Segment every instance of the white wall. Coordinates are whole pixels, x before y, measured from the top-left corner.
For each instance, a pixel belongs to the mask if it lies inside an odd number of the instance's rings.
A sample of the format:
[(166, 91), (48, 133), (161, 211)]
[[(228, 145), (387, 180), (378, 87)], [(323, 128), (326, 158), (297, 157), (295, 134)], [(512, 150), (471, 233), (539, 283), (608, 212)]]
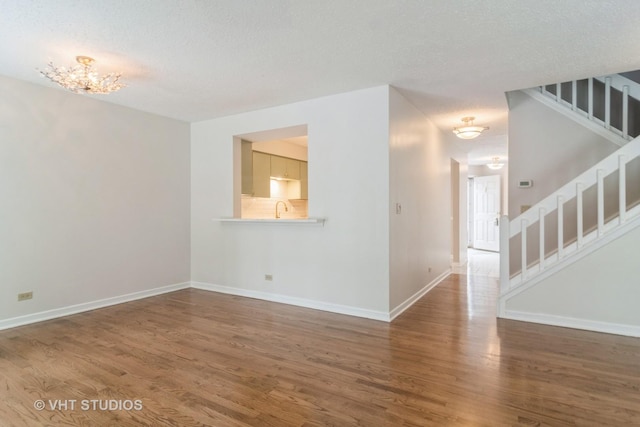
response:
[[(0, 321), (16, 317), (189, 281), (189, 124), (137, 111), (58, 90), (0, 77)], [(17, 302), (17, 293), (33, 290), (33, 300)]]
[(640, 299), (640, 287), (637, 282), (640, 275), (640, 265), (637, 261), (637, 250), (640, 245), (640, 227), (632, 231), (578, 261), (531, 288), (507, 301), (506, 309), (512, 313), (507, 317), (535, 317), (536, 321), (613, 332), (625, 333), (619, 325), (635, 327), (636, 335), (640, 335), (640, 311), (637, 304)]
[[(617, 149), (616, 145), (520, 91), (508, 92), (509, 102), (509, 211), (510, 219), (520, 215), (520, 205), (534, 205)], [(528, 189), (517, 188), (517, 181), (532, 178), (534, 186)]]
[[(452, 244), (451, 201), (451, 158), (454, 154), (453, 144), (447, 142), (441, 131), (399, 93), (391, 88), (390, 95), (390, 201), (388, 209), (390, 218), (390, 308), (395, 309), (434, 280), (449, 271)], [(466, 204), (466, 179), (460, 179), (464, 184), (460, 188)], [(401, 214), (396, 213), (396, 202), (402, 205)], [(466, 235), (460, 239), (466, 242)], [(466, 214), (462, 219), (466, 223)]]
[[(191, 204), (192, 232), (192, 280), (202, 286), (225, 287), (236, 293), (281, 296), (372, 311), (374, 315), (388, 312), (389, 252), (389, 210), (388, 109), (389, 87), (380, 87), (326, 97), (192, 124), (191, 172), (192, 194)], [(325, 226), (268, 224), (220, 223), (211, 219), (233, 216), (233, 135), (308, 124), (309, 198), (309, 217), (326, 217)], [(273, 282), (265, 281), (264, 274), (273, 274)]]

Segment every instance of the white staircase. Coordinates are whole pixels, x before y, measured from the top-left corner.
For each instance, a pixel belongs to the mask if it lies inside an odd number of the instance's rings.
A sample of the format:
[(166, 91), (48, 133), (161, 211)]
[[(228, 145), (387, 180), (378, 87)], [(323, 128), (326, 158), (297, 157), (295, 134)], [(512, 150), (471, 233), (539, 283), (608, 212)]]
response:
[(611, 140), (620, 145), (637, 137), (640, 133), (635, 128), (636, 105), (640, 99), (640, 84), (633, 81), (621, 75), (617, 74), (608, 76), (591, 78), (543, 86), (528, 90), (539, 93), (551, 103), (571, 112), (568, 116), (574, 119), (585, 119), (593, 123), (600, 129), (606, 131), (600, 134), (608, 138), (611, 134), (619, 137)]
[[(628, 173), (630, 167), (637, 169), (640, 162), (633, 162), (640, 157), (640, 139), (629, 126), (629, 118), (636, 119), (629, 109), (630, 101), (638, 102), (630, 93), (640, 89), (640, 85), (623, 78), (606, 77), (599, 79), (586, 79), (580, 83), (576, 81), (559, 84), (549, 90), (550, 86), (525, 91), (531, 96), (537, 97), (563, 114), (568, 115), (621, 146), (618, 150), (589, 169), (547, 197), (513, 220), (503, 215), (500, 226), (500, 295), (498, 303), (498, 317), (506, 317), (506, 304), (510, 299), (634, 229), (640, 226), (640, 201), (637, 196), (638, 191), (627, 191), (640, 187), (636, 172)], [(605, 104), (598, 107), (594, 99), (594, 80), (604, 83)], [(611, 90), (617, 88), (622, 94), (622, 106), (611, 109)], [(622, 116), (612, 121), (612, 111)], [(562, 91), (568, 87), (572, 89), (568, 95)], [(586, 93), (580, 93), (579, 87), (586, 88)], [(628, 201), (628, 194), (633, 195), (632, 199)], [(640, 90), (637, 95), (640, 100)]]
[[(502, 217), (500, 226), (501, 284), (501, 302), (533, 285), (538, 281), (558, 270), (558, 266), (587, 253), (600, 245), (604, 244), (623, 229), (640, 225), (640, 206), (627, 203), (626, 196), (629, 183), (626, 177), (627, 164), (640, 156), (640, 137), (635, 139), (576, 178), (511, 221), (506, 216)], [(605, 192), (604, 179), (617, 173), (618, 211), (614, 216), (606, 218), (604, 208)], [(585, 190), (595, 186), (598, 201), (593, 207), (597, 221), (596, 229), (585, 232), (584, 221), (585, 211), (588, 207), (583, 204)], [(576, 204), (575, 228), (576, 236), (574, 241), (567, 242), (564, 236), (568, 234), (565, 223), (564, 206), (574, 200)], [(555, 247), (550, 251), (546, 239), (546, 224), (551, 216), (555, 216), (557, 229)], [(529, 252), (530, 245), (539, 249), (534, 255)], [(511, 263), (515, 253), (518, 258), (515, 263)], [(511, 245), (515, 240), (519, 243), (517, 248)], [(536, 233), (529, 232), (535, 227)]]

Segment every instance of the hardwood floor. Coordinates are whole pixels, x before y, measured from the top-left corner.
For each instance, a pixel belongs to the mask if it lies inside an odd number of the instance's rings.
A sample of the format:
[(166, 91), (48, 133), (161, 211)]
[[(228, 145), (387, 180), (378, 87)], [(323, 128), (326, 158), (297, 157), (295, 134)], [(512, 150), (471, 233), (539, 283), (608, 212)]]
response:
[[(640, 339), (495, 319), (496, 278), (453, 274), (391, 324), (261, 301), (189, 289), (64, 318), (0, 332), (0, 426), (76, 425), (81, 426), (290, 426), (569, 425), (615, 426), (640, 425)], [(110, 401), (126, 406), (121, 410), (99, 410)], [(41, 398), (46, 407), (38, 412), (33, 404)], [(52, 409), (57, 400), (67, 403), (67, 407)], [(136, 399), (141, 408), (130, 409)]]

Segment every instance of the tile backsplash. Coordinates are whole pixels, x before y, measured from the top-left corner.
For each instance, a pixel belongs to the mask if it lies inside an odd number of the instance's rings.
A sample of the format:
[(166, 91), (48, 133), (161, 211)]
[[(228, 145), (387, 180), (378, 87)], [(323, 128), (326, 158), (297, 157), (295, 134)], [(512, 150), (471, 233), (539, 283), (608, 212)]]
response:
[(246, 195), (242, 195), (241, 202), (241, 218), (254, 219), (275, 218), (275, 209), (277, 201), (282, 201), (286, 203), (288, 211), (285, 210), (281, 203), (279, 207), (280, 217), (283, 218), (293, 219), (308, 218), (308, 200), (296, 199), (274, 198), (263, 198), (253, 197)]

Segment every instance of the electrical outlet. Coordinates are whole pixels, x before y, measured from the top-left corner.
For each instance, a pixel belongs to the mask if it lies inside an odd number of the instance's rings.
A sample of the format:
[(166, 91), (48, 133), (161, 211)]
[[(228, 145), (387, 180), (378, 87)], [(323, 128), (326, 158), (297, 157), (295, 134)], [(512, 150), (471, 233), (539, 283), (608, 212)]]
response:
[(27, 292), (21, 293), (18, 294), (18, 301), (20, 301), (29, 300), (33, 298), (33, 292), (31, 291)]
[(396, 203), (396, 214), (401, 214), (402, 212), (402, 207), (400, 203)]
[(270, 274), (265, 274), (265, 280), (267, 281), (271, 281), (273, 280), (273, 276)]

